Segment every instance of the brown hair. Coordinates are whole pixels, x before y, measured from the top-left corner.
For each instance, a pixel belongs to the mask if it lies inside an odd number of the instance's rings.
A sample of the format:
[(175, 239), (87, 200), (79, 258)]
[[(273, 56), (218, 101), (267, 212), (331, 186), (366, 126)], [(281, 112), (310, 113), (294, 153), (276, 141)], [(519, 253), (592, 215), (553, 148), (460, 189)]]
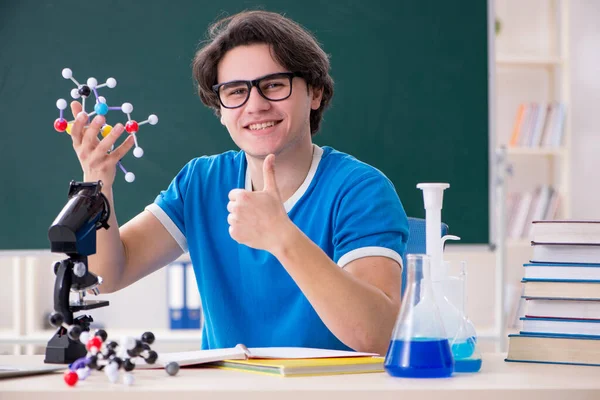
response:
[(301, 73), (307, 84), (315, 88), (323, 90), (321, 104), (319, 108), (310, 112), (310, 127), (312, 136), (318, 131), (324, 111), (328, 106), (333, 95), (333, 81), (329, 73), (330, 66), (328, 56), (321, 48), (312, 34), (295, 22), (277, 13), (264, 11), (247, 11), (219, 20), (208, 29), (208, 43), (196, 53), (192, 66), (193, 76), (197, 83), (198, 94), (204, 104), (215, 110), (216, 115), (220, 117), (220, 104), (217, 96), (212, 90), (212, 86), (217, 83), (217, 68), (218, 64), (226, 52), (237, 46), (262, 43), (270, 45), (273, 58), (289, 71)]

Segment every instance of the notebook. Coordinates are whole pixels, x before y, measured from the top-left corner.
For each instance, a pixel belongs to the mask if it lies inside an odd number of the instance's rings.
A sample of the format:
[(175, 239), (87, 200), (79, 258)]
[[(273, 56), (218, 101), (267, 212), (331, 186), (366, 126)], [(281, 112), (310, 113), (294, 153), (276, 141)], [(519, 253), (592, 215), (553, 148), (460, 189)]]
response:
[[(259, 360), (265, 364), (263, 369), (276, 369), (275, 364), (270, 363), (271, 360), (291, 362), (286, 370), (291, 373), (310, 361), (316, 369), (320, 363), (322, 368), (338, 371), (356, 369), (377, 369), (376, 365), (380, 363), (379, 367), (382, 371), (383, 359), (378, 354), (336, 350), (296, 347), (277, 347), (249, 348), (239, 343), (236, 347), (230, 348), (170, 353), (160, 353), (155, 364), (147, 364), (142, 360), (136, 363), (136, 368), (161, 368), (171, 362), (176, 362), (181, 366), (195, 366), (208, 365), (233, 368), (250, 370), (253, 365), (255, 369), (263, 368), (253, 362)], [(367, 367), (356, 368), (350, 365), (362, 363)], [(253, 361), (245, 364), (235, 361)], [(238, 366), (238, 365), (247, 365), (246, 369)], [(227, 362), (227, 364), (216, 364), (219, 362)], [(316, 361), (320, 359), (327, 361)], [(347, 361), (341, 360), (347, 358)]]
[(66, 369), (68, 367), (65, 365), (36, 365), (24, 366), (4, 365), (0, 365), (0, 379), (34, 375), (49, 373)]
[(208, 367), (258, 373), (285, 377), (342, 374), (384, 372), (384, 357), (374, 357), (362, 356), (360, 357), (322, 358), (300, 359), (262, 359), (230, 360), (220, 361), (207, 364)]

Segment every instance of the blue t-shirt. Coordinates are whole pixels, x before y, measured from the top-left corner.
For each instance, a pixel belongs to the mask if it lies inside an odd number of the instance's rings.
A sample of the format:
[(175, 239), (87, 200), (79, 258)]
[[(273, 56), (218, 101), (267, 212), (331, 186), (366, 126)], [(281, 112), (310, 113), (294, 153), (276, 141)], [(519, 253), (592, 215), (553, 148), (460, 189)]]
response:
[[(230, 237), (227, 219), (228, 193), (235, 188), (253, 189), (245, 153), (232, 151), (214, 156), (192, 159), (147, 209), (160, 220), (184, 251), (189, 251), (201, 297), (204, 318), (202, 349), (226, 348), (241, 343), (249, 347), (293, 346), (349, 350), (327, 328), (302, 292), (278, 260), (267, 251), (254, 249), (238, 243)], [(367, 256), (386, 256), (401, 264), (408, 236), (407, 216), (392, 184), (380, 171), (348, 155), (330, 148), (314, 146), (313, 160), (307, 177), (295, 194), (284, 203), (289, 218), (341, 268), (354, 260)]]

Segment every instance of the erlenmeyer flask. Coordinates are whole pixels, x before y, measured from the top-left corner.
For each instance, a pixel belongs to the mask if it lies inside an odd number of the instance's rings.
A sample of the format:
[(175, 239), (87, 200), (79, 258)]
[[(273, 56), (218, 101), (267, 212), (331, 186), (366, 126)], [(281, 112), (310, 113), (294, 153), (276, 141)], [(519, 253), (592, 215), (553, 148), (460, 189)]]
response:
[(408, 254), (407, 259), (407, 272), (408, 278), (406, 290), (385, 359), (384, 367), (391, 376), (413, 378), (425, 378), (448, 377), (453, 373), (454, 363), (448, 339), (446, 335), (433, 292), (430, 271), (430, 257), (424, 254)]
[(460, 275), (462, 287), (462, 303), (460, 307), (462, 316), (460, 326), (456, 334), (451, 342), (451, 348), (455, 364), (454, 368), (455, 372), (476, 372), (480, 370), (482, 363), (481, 355), (477, 348), (477, 339), (474, 327), (467, 316), (466, 309), (466, 289), (466, 263), (462, 262)]

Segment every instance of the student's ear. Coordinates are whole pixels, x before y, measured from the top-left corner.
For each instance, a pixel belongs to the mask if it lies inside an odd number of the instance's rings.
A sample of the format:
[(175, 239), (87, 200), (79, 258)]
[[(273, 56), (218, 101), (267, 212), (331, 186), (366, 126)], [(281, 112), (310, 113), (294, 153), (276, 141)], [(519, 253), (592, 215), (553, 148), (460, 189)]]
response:
[(226, 125), (225, 122), (224, 117), (222, 114), (220, 118), (220, 123), (225, 126)]
[(320, 108), (323, 92), (323, 88), (321, 87), (319, 88), (311, 87), (310, 95), (311, 97), (311, 109), (316, 110)]

